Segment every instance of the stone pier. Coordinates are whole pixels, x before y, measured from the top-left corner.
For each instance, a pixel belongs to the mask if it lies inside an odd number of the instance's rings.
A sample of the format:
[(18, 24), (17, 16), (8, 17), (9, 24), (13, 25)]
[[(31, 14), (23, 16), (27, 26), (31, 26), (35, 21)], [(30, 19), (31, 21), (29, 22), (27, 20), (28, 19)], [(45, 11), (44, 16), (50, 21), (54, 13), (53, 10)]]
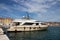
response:
[(5, 33), (4, 35), (4, 32), (2, 28), (0, 28), (0, 40), (9, 40), (9, 39)]

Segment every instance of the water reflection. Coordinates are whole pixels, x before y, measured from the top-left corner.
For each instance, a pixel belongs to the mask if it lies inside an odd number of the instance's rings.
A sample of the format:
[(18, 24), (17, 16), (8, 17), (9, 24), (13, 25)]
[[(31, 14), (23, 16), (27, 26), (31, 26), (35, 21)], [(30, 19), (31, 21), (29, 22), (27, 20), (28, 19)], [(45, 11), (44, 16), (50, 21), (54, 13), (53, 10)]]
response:
[(40, 40), (46, 37), (48, 31), (34, 31), (32, 32), (15, 32), (17, 33), (12, 32), (8, 33), (8, 35), (10, 39), (11, 40)]

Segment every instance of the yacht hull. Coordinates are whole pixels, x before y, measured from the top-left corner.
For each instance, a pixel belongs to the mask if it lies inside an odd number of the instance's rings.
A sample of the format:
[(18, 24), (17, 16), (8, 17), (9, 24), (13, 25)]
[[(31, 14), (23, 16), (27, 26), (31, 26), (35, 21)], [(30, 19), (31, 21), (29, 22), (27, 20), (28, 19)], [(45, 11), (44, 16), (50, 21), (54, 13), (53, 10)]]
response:
[(8, 28), (7, 31), (31, 31), (42, 30), (46, 30), (48, 27), (48, 25), (42, 25), (40, 26), (16, 26)]

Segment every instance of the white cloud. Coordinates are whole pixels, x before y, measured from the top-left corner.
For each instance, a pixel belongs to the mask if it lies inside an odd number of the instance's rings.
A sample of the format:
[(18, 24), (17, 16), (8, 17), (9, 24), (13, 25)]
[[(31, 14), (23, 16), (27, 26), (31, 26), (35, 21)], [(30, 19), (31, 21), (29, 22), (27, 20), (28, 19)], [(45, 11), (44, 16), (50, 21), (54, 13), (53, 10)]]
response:
[[(20, 5), (14, 5), (16, 4), (12, 5), (15, 7), (9, 7), (8, 9), (7, 5), (5, 8), (5, 4), (3, 8), (10, 11), (11, 9), (10, 8), (17, 10), (30, 12), (38, 12), (36, 13), (41, 12), (47, 12), (47, 11), (51, 6), (56, 4), (57, 2), (53, 0), (11, 0), (13, 1), (19, 4)], [(1, 5), (1, 4), (0, 3), (0, 5)]]
[(2, 9), (8, 12), (11, 12), (11, 10), (7, 5), (1, 4), (0, 5), (0, 9)]
[[(41, 18), (45, 19), (45, 17), (48, 17), (46, 19), (51, 17), (52, 16), (48, 16), (46, 15), (47, 13), (45, 12), (49, 11), (47, 10), (57, 3), (57, 1), (60, 1), (60, 0), (11, 0), (13, 1), (17, 3), (18, 3), (18, 5), (16, 4), (13, 5), (13, 7), (5, 6), (7, 5), (0, 4), (0, 8), (2, 8), (8, 11), (8, 12), (12, 12), (13, 10), (12, 9), (20, 11), (25, 11), (30, 13), (34, 12), (32, 13), (36, 13), (38, 18), (40, 17)], [(52, 17), (52, 21), (53, 20), (54, 20), (56, 19)], [(18, 17), (16, 15), (13, 16)], [(60, 19), (58, 17), (58, 16), (56, 18)], [(11, 14), (12, 16), (14, 15), (12, 14)], [(38, 14), (37, 15), (37, 13), (38, 13)], [(43, 13), (45, 14), (42, 14)], [(49, 18), (49, 20), (50, 20), (50, 19)]]
[[(13, 7), (11, 7), (4, 4), (0, 4), (0, 9), (2, 9), (2, 11), (0, 15), (0, 16), (7, 17), (13, 17), (18, 18), (20, 17), (14, 14), (12, 9), (13, 9), (17, 10)], [(2, 13), (5, 12), (4, 14)], [(5, 11), (4, 12), (4, 10), (5, 10)]]
[(59, 1), (60, 1), (60, 0), (57, 0)]
[[(46, 12), (48, 8), (50, 8), (52, 5), (56, 4), (56, 2), (53, 2), (47, 5), (47, 4), (45, 3), (47, 0), (33, 0), (30, 3), (28, 2), (25, 3), (25, 6), (27, 6), (28, 8), (27, 10), (28, 12)], [(43, 5), (42, 3), (44, 3)], [(33, 1), (35, 1), (33, 2)], [(38, 2), (36, 3), (36, 2)], [(50, 2), (51, 2), (51, 1)], [(34, 3), (35, 2), (35, 3)]]
[(12, 0), (18, 3), (20, 5), (18, 6), (16, 5), (17, 8), (14, 8), (17, 10), (22, 9), (22, 11), (26, 11), (31, 13), (32, 12), (47, 12), (47, 11), (51, 6), (56, 4), (58, 2), (54, 0)]

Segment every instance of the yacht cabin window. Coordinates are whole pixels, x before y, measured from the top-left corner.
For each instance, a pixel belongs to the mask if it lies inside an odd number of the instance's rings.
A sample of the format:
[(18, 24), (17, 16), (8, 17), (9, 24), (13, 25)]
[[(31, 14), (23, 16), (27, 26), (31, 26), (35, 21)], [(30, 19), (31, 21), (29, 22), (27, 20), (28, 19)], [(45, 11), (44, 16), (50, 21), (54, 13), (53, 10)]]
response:
[(47, 25), (45, 23), (41, 23), (43, 25)]
[(27, 22), (22, 25), (33, 25), (35, 23), (27, 23)]
[(36, 25), (39, 25), (39, 23), (36, 23)]
[(14, 21), (13, 26), (19, 26), (20, 24), (20, 22), (15, 22)]

